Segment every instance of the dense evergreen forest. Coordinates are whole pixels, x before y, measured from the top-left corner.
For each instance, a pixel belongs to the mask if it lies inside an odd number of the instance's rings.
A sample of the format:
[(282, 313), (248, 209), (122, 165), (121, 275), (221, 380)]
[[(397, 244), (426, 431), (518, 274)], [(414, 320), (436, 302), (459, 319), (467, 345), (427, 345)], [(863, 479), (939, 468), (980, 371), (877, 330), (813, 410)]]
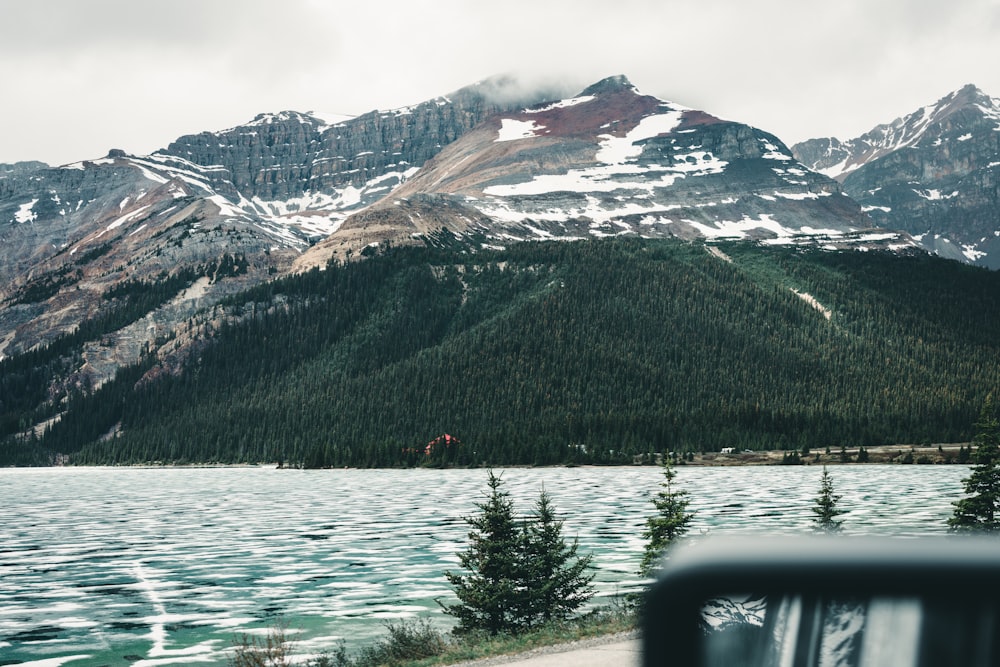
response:
[[(717, 450), (723, 447), (762, 449), (966, 441), (986, 395), (1000, 385), (1000, 274), (924, 255), (830, 251), (738, 244), (707, 245), (670, 240), (619, 239), (568, 243), (520, 243), (505, 250), (469, 252), (460, 248), (391, 248), (367, 259), (278, 280), (248, 291), (224, 307), (243, 316), (222, 327), (178, 375), (156, 371), (157, 359), (148, 358), (93, 393), (73, 395), (61, 419), (37, 439), (8, 435), (0, 450), (0, 464), (45, 462), (58, 452), (81, 464), (278, 462), (313, 467), (340, 466), (620, 463), (651, 452)], [(27, 356), (0, 367), (0, 384), (16, 394), (18, 377), (36, 388), (48, 369), (69, 362), (41, 354), (35, 367)]]

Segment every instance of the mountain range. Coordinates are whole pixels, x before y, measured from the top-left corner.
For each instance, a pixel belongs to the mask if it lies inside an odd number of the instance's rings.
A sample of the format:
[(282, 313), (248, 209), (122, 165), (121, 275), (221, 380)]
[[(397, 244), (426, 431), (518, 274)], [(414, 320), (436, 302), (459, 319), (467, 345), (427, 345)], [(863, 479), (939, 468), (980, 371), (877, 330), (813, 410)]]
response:
[(151, 353), (165, 359), (192, 353), (206, 333), (224, 324), (217, 305), (249, 288), (280, 277), (406, 245), (459, 246), (469, 253), (500, 249), (521, 241), (598, 239), (619, 236), (715, 241), (741, 239), (763, 245), (807, 245), (830, 249), (885, 249), (904, 254), (925, 251), (990, 268), (1000, 268), (1000, 102), (970, 85), (925, 108), (852, 140), (812, 139), (789, 148), (775, 134), (640, 93), (623, 75), (603, 80), (568, 98), (544, 89), (526, 93), (509, 77), (497, 77), (410, 107), (346, 118), (290, 111), (264, 114), (239, 127), (181, 137), (152, 155), (135, 156), (113, 148), (106, 157), (55, 167), (36, 162), (0, 165), (0, 356), (9, 358), (58, 343), (76, 350), (51, 392), (53, 398), (102, 386), (120, 369)]

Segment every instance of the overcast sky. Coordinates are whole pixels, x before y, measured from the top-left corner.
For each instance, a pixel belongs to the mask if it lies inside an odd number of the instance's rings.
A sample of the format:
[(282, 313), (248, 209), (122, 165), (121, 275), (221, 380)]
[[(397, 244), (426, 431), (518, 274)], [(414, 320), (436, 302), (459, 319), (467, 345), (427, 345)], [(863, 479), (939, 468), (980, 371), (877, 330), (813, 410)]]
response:
[(642, 92), (771, 131), (788, 144), (816, 136), (854, 137), (927, 104), (970, 82), (1000, 98), (1000, 0), (519, 0), (486, 3), (473, 0), (167, 0), (0, 0), (0, 163), (34, 159), (56, 164), (104, 156), (111, 147), (146, 155), (181, 135), (236, 126), (262, 113), (289, 109), (353, 115), (421, 102), (496, 74), (511, 73), (531, 82), (560, 83), (574, 91), (612, 74), (625, 74)]

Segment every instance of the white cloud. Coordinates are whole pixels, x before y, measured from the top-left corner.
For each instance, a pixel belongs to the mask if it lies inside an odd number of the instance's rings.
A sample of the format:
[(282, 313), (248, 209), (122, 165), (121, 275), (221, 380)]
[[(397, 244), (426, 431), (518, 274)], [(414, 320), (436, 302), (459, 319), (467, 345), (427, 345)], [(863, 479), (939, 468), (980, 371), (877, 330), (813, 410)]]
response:
[(806, 3), (796, 0), (723, 1), (599, 0), (512, 1), (489, 5), (456, 0), (388, 0), (378, 3), (352, 3), (329, 0), (178, 0), (168, 3), (125, 0), (1, 0), (0, 57), (6, 100), (0, 119), (0, 162), (34, 158), (56, 163), (103, 155), (112, 146), (141, 154), (160, 148), (182, 134), (233, 126), (261, 112), (291, 109), (350, 114), (417, 103), (498, 73), (517, 72), (535, 81), (560, 82), (575, 92), (604, 76), (625, 73), (643, 92), (770, 130), (788, 143), (815, 136), (853, 137), (931, 102), (969, 82), (999, 97), (1000, 5), (994, 0), (897, 0)]

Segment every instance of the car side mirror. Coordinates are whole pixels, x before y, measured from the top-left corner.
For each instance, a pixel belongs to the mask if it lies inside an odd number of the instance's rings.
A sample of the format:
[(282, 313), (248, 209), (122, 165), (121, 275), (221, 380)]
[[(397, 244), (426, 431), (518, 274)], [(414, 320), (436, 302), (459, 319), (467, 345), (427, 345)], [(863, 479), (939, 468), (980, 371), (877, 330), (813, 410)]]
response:
[(810, 537), (761, 537), (708, 538), (674, 549), (644, 601), (642, 620), (643, 667), (678, 665), (693, 667), (897, 667), (1000, 666), (1000, 540), (983, 537), (900, 538)]

